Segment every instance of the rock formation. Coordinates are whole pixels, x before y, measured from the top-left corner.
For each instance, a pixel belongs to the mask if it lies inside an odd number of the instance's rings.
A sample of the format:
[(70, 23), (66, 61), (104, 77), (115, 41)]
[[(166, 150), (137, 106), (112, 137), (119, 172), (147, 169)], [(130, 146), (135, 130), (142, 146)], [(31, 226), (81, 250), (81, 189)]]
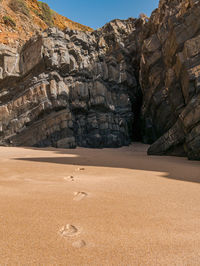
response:
[(152, 144), (149, 149), (148, 154), (187, 156), (191, 159), (200, 159), (200, 1), (188, 0), (161, 0), (158, 8), (154, 11), (149, 19), (143, 15), (139, 19), (117, 20), (112, 21), (99, 30), (92, 32), (82, 32), (69, 29), (61, 30), (54, 28), (49, 28), (41, 34), (32, 38), (18, 51), (3, 44), (0, 48), (0, 144), (5, 145), (48, 146), (70, 148), (78, 146), (89, 147), (118, 147), (129, 144), (133, 139)]
[(148, 23), (144, 37), (144, 43), (142, 47), (140, 67), (140, 83), (142, 88), (143, 94), (142, 119), (143, 117), (143, 140), (148, 143), (156, 142), (150, 148), (148, 154), (170, 154), (186, 156), (191, 159), (200, 159), (200, 1), (188, 0), (161, 0), (158, 9), (154, 11)]
[(1, 139), (3, 143), (18, 145), (50, 146), (61, 147), (73, 147), (77, 145), (87, 147), (116, 147), (130, 144), (133, 132), (132, 125), (136, 115), (131, 107), (137, 104), (140, 89), (136, 79), (135, 68), (130, 55), (133, 46), (128, 47), (125, 42), (129, 43), (129, 33), (133, 32), (136, 20), (131, 19), (127, 21), (115, 21), (108, 24), (99, 31), (92, 33), (85, 33), (67, 29), (63, 32), (55, 28), (50, 28), (41, 35), (33, 38), (23, 47), (19, 54), (6, 47), (2, 47), (1, 84), (0, 106), (1, 122)]

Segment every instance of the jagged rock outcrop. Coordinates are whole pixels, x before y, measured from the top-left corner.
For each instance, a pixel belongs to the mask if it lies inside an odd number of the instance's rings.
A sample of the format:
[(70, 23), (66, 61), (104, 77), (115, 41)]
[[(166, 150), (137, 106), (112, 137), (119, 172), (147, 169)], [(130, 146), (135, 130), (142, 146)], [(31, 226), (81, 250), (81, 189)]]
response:
[(117, 147), (128, 144), (134, 139), (141, 139), (146, 143), (151, 143), (148, 154), (162, 154), (186, 156), (190, 159), (200, 159), (200, 1), (188, 0), (161, 0), (158, 8), (154, 11), (149, 19), (145, 15), (138, 19), (116, 20), (105, 25), (102, 29), (92, 32), (80, 32), (67, 29), (63, 31), (53, 28), (48, 29), (44, 33), (33, 38), (18, 51), (4, 46), (0, 47), (0, 144), (5, 145), (15, 145), (69, 147), (81, 146), (88, 147)]
[(147, 25), (144, 37), (145, 39), (142, 48), (140, 70), (140, 82), (143, 92), (143, 104), (142, 108), (143, 126), (143, 140), (148, 143), (156, 141), (150, 148), (148, 154), (170, 154), (186, 156), (191, 159), (200, 159), (200, 100), (199, 102), (200, 93), (200, 1), (188, 0), (161, 0), (158, 9), (154, 11)]
[(50, 28), (40, 36), (31, 39), (22, 49), (18, 55), (6, 48), (2, 49), (1, 81), (0, 107), (1, 135), (0, 139), (2, 144), (66, 147), (82, 146), (87, 147), (117, 147), (129, 144), (134, 133), (133, 126), (133, 121), (137, 119), (133, 106), (137, 107), (140, 90), (136, 76), (137, 66), (132, 63), (131, 53), (135, 53), (136, 45), (129, 46), (130, 33), (134, 32), (135, 39), (140, 28), (136, 29), (135, 23), (138, 20), (130, 19), (126, 21), (113, 21), (100, 30), (93, 33), (80, 32), (67, 29), (63, 32), (55, 28)]

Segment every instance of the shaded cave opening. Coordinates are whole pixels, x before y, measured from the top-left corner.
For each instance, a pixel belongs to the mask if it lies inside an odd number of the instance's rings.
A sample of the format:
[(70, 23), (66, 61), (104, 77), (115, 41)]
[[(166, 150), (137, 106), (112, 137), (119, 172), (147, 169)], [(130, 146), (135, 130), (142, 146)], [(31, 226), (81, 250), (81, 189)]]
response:
[(143, 101), (143, 95), (141, 89), (138, 90), (134, 103), (133, 101), (132, 104), (132, 110), (134, 117), (132, 125), (132, 139), (130, 139), (134, 142), (142, 142), (143, 138), (142, 133), (142, 123), (141, 112)]
[(131, 89), (130, 94), (131, 105), (133, 116), (133, 121), (131, 126), (130, 129), (131, 135), (130, 133), (131, 138), (131, 142), (138, 142), (142, 143), (143, 141), (143, 136), (144, 132), (143, 127), (142, 114), (143, 98), (143, 94), (140, 82), (140, 62), (141, 60), (140, 53), (136, 54), (137, 53), (130, 54), (132, 59), (130, 62), (130, 66), (131, 65), (133, 70), (132, 75), (134, 76), (135, 80), (135, 86)]

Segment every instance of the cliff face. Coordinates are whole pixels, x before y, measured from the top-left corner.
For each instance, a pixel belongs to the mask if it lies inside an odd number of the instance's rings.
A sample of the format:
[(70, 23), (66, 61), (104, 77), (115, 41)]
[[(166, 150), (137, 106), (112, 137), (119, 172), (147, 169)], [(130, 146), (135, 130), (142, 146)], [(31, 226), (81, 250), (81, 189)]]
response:
[(153, 12), (147, 27), (144, 43), (141, 54), (140, 73), (140, 82), (144, 96), (142, 109), (143, 127), (143, 141), (150, 143), (157, 141), (149, 148), (149, 154), (163, 154), (186, 155), (191, 159), (200, 159), (200, 62), (200, 2), (191, 0), (172, 0), (168, 1), (160, 1), (159, 8)]
[(6, 47), (2, 47), (1, 88), (0, 100), (2, 104), (0, 108), (1, 124), (1, 140), (3, 144), (46, 146), (51, 145), (57, 147), (73, 147), (77, 145), (91, 147), (116, 147), (129, 144), (134, 133), (133, 128), (133, 121), (137, 119), (137, 115), (131, 107), (138, 105), (138, 97), (140, 90), (136, 76), (136, 66), (132, 62), (131, 53), (136, 53), (133, 44), (129, 48), (130, 40), (130, 33), (134, 32), (132, 39), (136, 39), (139, 30), (135, 24), (136, 20), (131, 19), (127, 21), (114, 21), (108, 24), (99, 31), (92, 33), (87, 33), (65, 29), (64, 33), (55, 28), (50, 28), (41, 35), (30, 40), (18, 54)]
[(147, 153), (152, 154), (166, 154), (186, 156), (191, 159), (200, 159), (200, 31), (200, 2), (189, 0), (162, 0), (149, 20), (145, 17), (123, 21), (115, 20), (105, 25), (102, 29), (92, 32), (83, 32), (67, 29), (61, 31), (55, 28), (48, 29), (40, 35), (33, 38), (25, 44), (19, 52), (6, 46), (1, 46), (0, 51), (0, 142), (4, 145), (13, 145), (69, 147), (81, 146), (88, 147), (117, 147), (128, 144), (133, 140), (141, 139), (146, 143), (153, 143)]
[(67, 18), (62, 16), (50, 9), (48, 5), (40, 1), (34, 0), (0, 0), (0, 43), (2, 43), (13, 47), (17, 47), (25, 43), (32, 35), (40, 33), (47, 28), (55, 26), (62, 30), (68, 27), (68, 28), (83, 31), (92, 31), (92, 29), (88, 27), (72, 21)]

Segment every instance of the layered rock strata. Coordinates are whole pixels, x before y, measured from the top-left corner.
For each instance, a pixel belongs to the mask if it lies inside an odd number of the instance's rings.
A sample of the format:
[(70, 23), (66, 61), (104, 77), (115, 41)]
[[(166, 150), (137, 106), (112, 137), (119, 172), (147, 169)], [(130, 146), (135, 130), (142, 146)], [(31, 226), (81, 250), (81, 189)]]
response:
[(144, 43), (142, 47), (140, 67), (140, 82), (143, 93), (143, 104), (142, 108), (143, 126), (143, 141), (149, 143), (155, 142), (150, 148), (148, 154), (164, 154), (184, 156), (186, 155), (191, 159), (200, 159), (200, 60), (200, 1), (188, 0), (181, 0), (165, 1), (161, 0), (158, 9), (154, 11), (147, 25), (144, 37)]
[(134, 133), (133, 121), (138, 119), (132, 107), (138, 105), (138, 97), (140, 90), (135, 74), (137, 70), (132, 61), (130, 54), (135, 52), (129, 40), (131, 32), (135, 31), (135, 39), (137, 34), (135, 24), (136, 20), (132, 19), (126, 21), (113, 21), (100, 30), (93, 33), (87, 33), (70, 30), (61, 31), (55, 28), (50, 28), (40, 36), (31, 39), (22, 49), (18, 55), (6, 47), (1, 48), (1, 90), (0, 98), (1, 144), (33, 146), (50, 146), (67, 148), (76, 146), (93, 147), (117, 147), (129, 144)]

